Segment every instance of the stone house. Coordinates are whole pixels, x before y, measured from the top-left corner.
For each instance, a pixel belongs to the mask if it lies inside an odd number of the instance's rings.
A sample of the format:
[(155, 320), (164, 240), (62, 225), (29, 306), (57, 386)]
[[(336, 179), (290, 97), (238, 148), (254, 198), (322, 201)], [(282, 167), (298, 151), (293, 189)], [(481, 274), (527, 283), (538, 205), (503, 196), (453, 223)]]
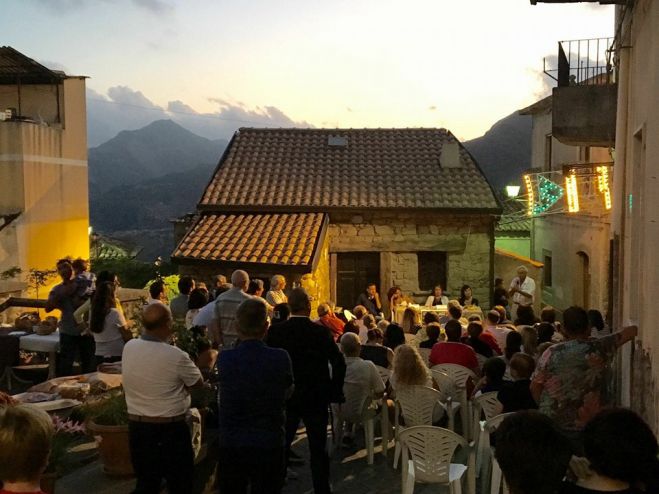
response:
[(181, 273), (192, 274), (202, 279), (238, 268), (246, 269), (252, 277), (268, 278), (277, 273), (287, 276), (288, 283), (304, 285), (317, 301), (333, 300), (341, 307), (352, 307), (368, 282), (376, 283), (384, 301), (388, 288), (398, 284), (406, 294), (422, 299), (438, 282), (456, 297), (462, 284), (469, 284), (484, 307), (489, 305), (493, 273), (494, 227), (502, 208), (477, 163), (451, 133), (444, 129), (262, 129), (242, 128), (234, 134), (172, 256)]

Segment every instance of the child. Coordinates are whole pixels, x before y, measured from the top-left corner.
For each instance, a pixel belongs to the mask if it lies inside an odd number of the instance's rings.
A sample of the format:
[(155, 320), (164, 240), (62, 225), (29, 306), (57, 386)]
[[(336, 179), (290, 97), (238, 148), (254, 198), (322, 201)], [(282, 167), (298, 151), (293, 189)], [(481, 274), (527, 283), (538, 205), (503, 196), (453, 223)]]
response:
[(81, 303), (89, 299), (95, 290), (95, 286), (96, 278), (94, 274), (88, 271), (89, 267), (88, 262), (81, 258), (77, 258), (71, 263), (74, 270), (75, 280), (77, 286), (75, 295)]
[(503, 380), (506, 369), (506, 364), (500, 357), (491, 357), (483, 364), (483, 371), (484, 377), (477, 383), (472, 396), (478, 396), (485, 393), (498, 391), (505, 385)]
[(0, 494), (22, 493), (43, 494), (40, 488), (40, 478), (48, 463), (53, 433), (53, 426), (50, 417), (44, 412), (38, 409), (24, 405), (0, 407), (0, 476), (3, 486), (0, 490)]
[(515, 353), (510, 360), (510, 371), (513, 381), (505, 383), (499, 392), (497, 397), (503, 407), (502, 413), (512, 412), (529, 409), (537, 409), (538, 407), (531, 394), (530, 389), (530, 379), (535, 369), (535, 361), (531, 356), (521, 353)]

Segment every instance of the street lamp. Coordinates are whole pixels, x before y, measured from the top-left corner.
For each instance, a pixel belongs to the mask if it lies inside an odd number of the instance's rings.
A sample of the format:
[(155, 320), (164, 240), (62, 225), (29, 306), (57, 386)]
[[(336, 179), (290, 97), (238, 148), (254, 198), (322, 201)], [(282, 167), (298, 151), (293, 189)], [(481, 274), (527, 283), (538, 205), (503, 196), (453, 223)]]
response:
[(507, 186), (506, 187), (506, 193), (508, 197), (509, 198), (513, 199), (519, 196), (520, 186), (516, 185), (509, 185)]

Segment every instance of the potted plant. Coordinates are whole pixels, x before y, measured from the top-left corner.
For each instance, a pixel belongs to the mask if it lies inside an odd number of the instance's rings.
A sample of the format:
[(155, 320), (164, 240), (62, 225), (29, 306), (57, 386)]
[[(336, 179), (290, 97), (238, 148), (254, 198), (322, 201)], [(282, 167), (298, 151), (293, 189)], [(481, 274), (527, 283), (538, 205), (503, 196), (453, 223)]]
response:
[(128, 420), (127, 406), (123, 389), (109, 391), (93, 400), (88, 401), (82, 408), (81, 412), (87, 421), (87, 429), (95, 438), (97, 442), (100, 456), (103, 463), (105, 474), (112, 476), (129, 476), (134, 474), (133, 467), (131, 461), (129, 445)]
[(52, 416), (54, 431), (48, 465), (41, 479), (41, 489), (47, 494), (54, 494), (56, 479), (62, 476), (73, 464), (71, 452), (72, 448), (85, 442), (86, 438), (86, 431), (83, 423), (70, 420), (65, 420), (56, 415)]

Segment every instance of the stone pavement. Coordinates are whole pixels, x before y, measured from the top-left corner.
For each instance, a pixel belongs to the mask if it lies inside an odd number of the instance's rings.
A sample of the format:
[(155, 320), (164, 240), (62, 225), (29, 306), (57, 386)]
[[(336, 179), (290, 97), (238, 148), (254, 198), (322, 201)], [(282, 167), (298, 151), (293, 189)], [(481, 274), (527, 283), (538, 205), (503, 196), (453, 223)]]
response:
[[(401, 490), (401, 469), (392, 469), (394, 449), (390, 447), (386, 461), (382, 455), (378, 437), (376, 438), (375, 459), (374, 464), (370, 466), (367, 463), (362, 433), (358, 432), (355, 440), (356, 446), (347, 449), (343, 448), (332, 458), (331, 469), (331, 476), (334, 494), (399, 494)], [(119, 479), (107, 477), (103, 472), (99, 462), (95, 461), (58, 480), (56, 489), (58, 494), (84, 494), (88, 493), (109, 494), (129, 494), (134, 486), (134, 479)], [(282, 494), (309, 494), (313, 493), (309, 463), (309, 457), (306, 437), (302, 429), (294, 445), (294, 450), (304, 458), (306, 464), (299, 466), (294, 466), (293, 471), (298, 474), (297, 480), (289, 480)], [(441, 487), (434, 485), (416, 485), (415, 494), (424, 494), (442, 492)], [(212, 493), (209, 488), (203, 492)]]

